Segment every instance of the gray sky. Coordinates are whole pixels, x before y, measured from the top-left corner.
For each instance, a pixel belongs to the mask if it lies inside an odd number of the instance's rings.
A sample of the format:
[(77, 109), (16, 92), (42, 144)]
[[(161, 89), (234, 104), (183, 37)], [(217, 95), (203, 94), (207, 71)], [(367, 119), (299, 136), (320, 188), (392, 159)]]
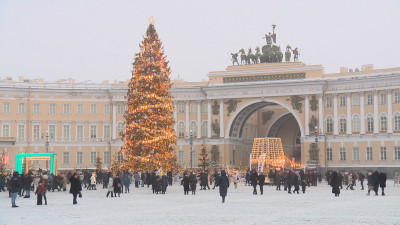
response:
[(148, 18), (152, 16), (157, 18), (156, 27), (172, 70), (171, 78), (179, 77), (189, 81), (199, 81), (206, 78), (209, 71), (224, 70), (231, 62), (228, 53), (236, 52), (240, 49), (265, 45), (264, 35), (272, 30), (271, 24), (276, 23), (277, 43), (284, 49), (287, 44), (301, 49), (300, 61), (309, 64), (322, 64), (328, 73), (339, 72), (339, 67), (358, 68), (363, 64), (373, 63), (376, 68), (400, 67), (400, 1), (371, 1), (365, 0), (355, 1), (281, 1), (209, 0), (197, 1), (179, 0), (157, 1), (147, 1), (60, 0), (54, 1), (48, 0), (22, 1), (0, 0), (0, 79), (10, 75), (15, 81), (20, 75), (30, 79), (44, 78), (48, 81), (71, 78), (81, 81), (90, 80), (94, 82), (130, 79), (134, 53), (138, 52), (139, 46), (148, 25)]

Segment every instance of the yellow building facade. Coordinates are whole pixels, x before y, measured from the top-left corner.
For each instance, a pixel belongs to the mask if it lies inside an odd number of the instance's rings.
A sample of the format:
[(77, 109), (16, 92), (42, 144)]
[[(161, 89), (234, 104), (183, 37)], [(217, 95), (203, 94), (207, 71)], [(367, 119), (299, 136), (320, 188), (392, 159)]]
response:
[[(197, 167), (200, 146), (204, 143), (221, 165), (244, 168), (248, 166), (253, 139), (263, 137), (281, 137), (285, 155), (295, 161), (320, 170), (346, 170), (359, 171), (384, 169), (390, 174), (400, 170), (400, 68), (374, 69), (373, 65), (365, 65), (353, 71), (343, 68), (336, 74), (326, 74), (322, 65), (306, 65), (300, 62), (288, 62), (286, 63), (265, 63), (227, 67), (225, 71), (215, 71), (208, 74), (208, 81), (196, 82), (186, 82), (176, 79), (171, 90), (174, 106), (175, 129), (177, 137), (176, 153), (178, 162), (184, 167)], [(13, 169), (15, 153), (54, 152), (58, 155), (57, 162), (59, 170), (93, 169), (98, 153), (104, 162), (104, 167), (109, 169), (113, 153), (118, 154), (123, 143), (118, 134), (124, 129), (125, 98), (127, 91), (127, 82), (103, 83), (98, 84), (76, 83), (72, 80), (64, 80), (54, 83), (47, 83), (42, 80), (25, 80), (21, 78), (18, 82), (6, 78), (0, 82), (0, 113), (2, 151), (9, 154), (8, 169)], [(37, 168), (45, 168), (40, 162), (31, 166)]]

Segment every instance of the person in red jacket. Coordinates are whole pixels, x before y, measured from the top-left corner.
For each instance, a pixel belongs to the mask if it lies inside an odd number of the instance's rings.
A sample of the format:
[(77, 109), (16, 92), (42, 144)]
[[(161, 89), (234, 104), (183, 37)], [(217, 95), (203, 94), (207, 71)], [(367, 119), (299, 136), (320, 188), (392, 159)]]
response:
[[(37, 205), (42, 205), (42, 197), (46, 190), (46, 189), (42, 181), (39, 181), (38, 187), (36, 189), (35, 193), (37, 196)], [(47, 205), (47, 201), (45, 204)]]

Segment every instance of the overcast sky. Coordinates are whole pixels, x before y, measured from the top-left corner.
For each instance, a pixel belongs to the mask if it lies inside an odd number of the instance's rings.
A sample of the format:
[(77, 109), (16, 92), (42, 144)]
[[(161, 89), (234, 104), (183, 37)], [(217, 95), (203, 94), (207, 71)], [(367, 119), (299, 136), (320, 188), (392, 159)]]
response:
[(359, 68), (364, 64), (374, 64), (376, 68), (400, 67), (400, 1), (371, 1), (365, 0), (355, 1), (288, 1), (276, 0), (272, 1), (218, 0), (201, 1), (175, 0), (162, 1), (104, 0), (48, 0), (22, 1), (0, 0), (0, 79), (9, 76), (16, 80), (20, 75), (30, 79), (43, 78), (48, 81), (70, 78), (80, 81), (125, 80), (130, 79), (134, 53), (138, 52), (139, 46), (148, 25), (148, 18), (152, 16), (157, 17), (156, 28), (165, 50), (172, 72), (172, 79), (179, 77), (188, 81), (200, 81), (207, 78), (208, 72), (222, 70), (231, 64), (229, 53), (236, 52), (240, 49), (265, 45), (264, 35), (272, 30), (271, 25), (276, 23), (277, 43), (284, 49), (287, 44), (301, 49), (300, 61), (306, 64), (323, 64), (327, 73), (339, 72), (339, 67)]

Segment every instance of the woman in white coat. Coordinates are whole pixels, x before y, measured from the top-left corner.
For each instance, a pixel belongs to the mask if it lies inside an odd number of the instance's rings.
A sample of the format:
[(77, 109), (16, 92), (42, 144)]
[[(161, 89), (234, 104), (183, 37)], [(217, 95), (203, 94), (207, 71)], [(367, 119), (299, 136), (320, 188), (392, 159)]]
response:
[(232, 178), (234, 184), (235, 190), (237, 188), (238, 178), (238, 176), (236, 172), (234, 172)]
[(111, 197), (113, 197), (113, 189), (114, 191), (113, 182), (113, 178), (110, 176), (108, 184), (108, 191), (106, 197), (108, 197), (111, 192)]
[(94, 190), (98, 190), (96, 188), (96, 176), (94, 172), (93, 171), (91, 178), (90, 177), (92, 187), (92, 191), (94, 188)]

